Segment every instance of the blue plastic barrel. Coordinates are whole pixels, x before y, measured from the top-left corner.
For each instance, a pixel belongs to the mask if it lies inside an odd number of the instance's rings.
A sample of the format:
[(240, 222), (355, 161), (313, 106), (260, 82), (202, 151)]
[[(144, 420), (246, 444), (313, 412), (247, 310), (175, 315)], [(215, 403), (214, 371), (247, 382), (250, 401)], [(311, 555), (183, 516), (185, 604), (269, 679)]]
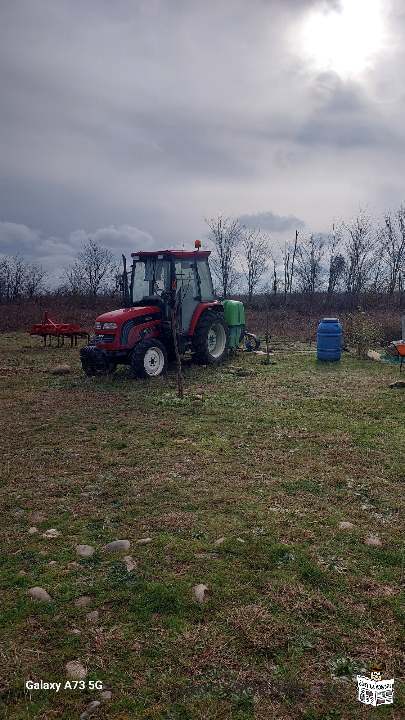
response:
[(317, 358), (321, 361), (338, 361), (341, 359), (342, 337), (342, 326), (337, 318), (324, 318), (319, 324), (317, 334)]

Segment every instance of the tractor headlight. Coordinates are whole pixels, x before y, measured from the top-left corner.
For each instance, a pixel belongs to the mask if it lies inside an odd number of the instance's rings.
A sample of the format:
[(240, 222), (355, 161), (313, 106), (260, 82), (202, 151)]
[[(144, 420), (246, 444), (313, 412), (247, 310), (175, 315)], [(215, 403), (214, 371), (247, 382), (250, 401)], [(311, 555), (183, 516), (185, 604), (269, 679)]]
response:
[(113, 330), (117, 329), (117, 323), (113, 322), (106, 322), (104, 323), (103, 324), (103, 330)]

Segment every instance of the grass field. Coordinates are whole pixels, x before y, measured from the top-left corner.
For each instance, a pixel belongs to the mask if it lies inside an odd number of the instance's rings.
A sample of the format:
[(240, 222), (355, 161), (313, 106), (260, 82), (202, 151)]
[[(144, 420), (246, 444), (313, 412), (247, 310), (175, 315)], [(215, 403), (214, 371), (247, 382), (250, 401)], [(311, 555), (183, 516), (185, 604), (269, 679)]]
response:
[[(110, 379), (87, 379), (80, 373), (77, 350), (46, 348), (27, 336), (7, 334), (0, 337), (2, 471), (1, 490), (1, 569), (0, 716), (12, 720), (78, 718), (90, 701), (100, 699), (100, 690), (24, 691), (24, 680), (66, 681), (65, 663), (78, 659), (89, 671), (85, 682), (99, 680), (112, 694), (93, 715), (103, 719), (152, 718), (156, 720), (347, 720), (359, 717), (403, 718), (404, 700), (401, 684), (401, 583), (404, 573), (401, 538), (405, 445), (404, 391), (388, 389), (389, 382), (399, 378), (398, 368), (345, 356), (340, 365), (317, 365), (313, 353), (276, 353), (274, 366), (262, 366), (260, 356), (240, 355), (231, 364), (246, 369), (246, 377), (221, 369), (186, 367), (186, 398), (179, 402), (174, 393), (174, 377), (150, 382), (130, 380), (124, 370)], [(384, 677), (396, 677), (394, 706), (373, 710), (357, 703), (354, 675), (361, 669), (368, 673), (373, 664), (381, 665)], [(115, 539), (129, 539), (136, 568), (129, 573), (120, 555), (108, 554), (102, 546)], [(52, 598), (50, 604), (32, 600), (26, 592), (35, 585), (44, 588)], [(62, 361), (72, 365), (72, 374), (60, 378), (47, 370)], [(79, 543), (95, 546), (94, 556), (80, 560), (74, 547)], [(206, 602), (198, 604), (192, 589), (201, 582), (210, 589)], [(89, 606), (80, 609), (74, 600), (89, 595)], [(41, 537), (51, 527), (61, 532), (55, 539)], [(380, 538), (380, 547), (364, 543), (369, 535)], [(87, 614), (97, 610), (100, 616), (91, 622)], [(342, 520), (354, 527), (340, 530)]]

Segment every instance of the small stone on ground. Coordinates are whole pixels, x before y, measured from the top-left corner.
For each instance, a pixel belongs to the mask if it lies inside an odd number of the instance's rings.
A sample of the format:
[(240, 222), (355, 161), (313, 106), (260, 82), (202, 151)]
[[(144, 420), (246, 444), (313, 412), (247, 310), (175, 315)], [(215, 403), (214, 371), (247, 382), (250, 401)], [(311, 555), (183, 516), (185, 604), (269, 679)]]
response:
[(138, 540), (137, 539), (137, 544), (140, 545), (144, 545), (148, 544), (152, 542), (152, 538), (148, 537), (144, 537), (146, 538), (142, 538)]
[(65, 364), (61, 364), (61, 365), (56, 366), (50, 370), (51, 374), (56, 375), (65, 375), (70, 373), (71, 369), (69, 365)]
[(112, 693), (110, 690), (106, 690), (102, 692), (101, 692), (100, 696), (102, 700), (110, 700), (112, 697)]
[(370, 534), (370, 535), (366, 537), (365, 541), (364, 541), (366, 545), (373, 547), (378, 547), (382, 546), (382, 542), (379, 536), (374, 534)]
[(124, 556), (123, 561), (125, 565), (128, 572), (130, 572), (136, 569), (137, 567), (137, 562), (131, 557), (133, 556), (126, 555), (128, 556)]
[(130, 546), (130, 541), (125, 539), (123, 540), (119, 539), (111, 542), (105, 545), (104, 549), (109, 552), (121, 552), (129, 550)]
[(99, 612), (98, 610), (94, 610), (87, 614), (86, 613), (86, 618), (88, 622), (95, 623), (98, 621), (99, 617)]
[(341, 521), (343, 522), (339, 522), (339, 529), (344, 530), (349, 530), (353, 528), (354, 527), (353, 523), (352, 523), (348, 521)]
[(38, 600), (44, 602), (51, 602), (52, 599), (48, 592), (44, 589), (38, 586), (29, 589), (28, 592), (31, 597), (36, 600)]
[(54, 528), (50, 528), (43, 533), (42, 537), (48, 539), (56, 538), (60, 536), (61, 534), (61, 532)]
[(90, 557), (94, 554), (95, 550), (93, 546), (88, 545), (84, 544), (80, 544), (76, 546), (76, 553), (81, 557), (86, 558)]
[(35, 534), (39, 531), (38, 530), (35, 526), (29, 528), (28, 533), (31, 535)]
[(77, 680), (81, 680), (85, 679), (87, 675), (87, 671), (83, 664), (79, 661), (75, 660), (76, 661), (70, 661), (66, 663), (65, 668), (67, 675), (69, 679)]
[(205, 602), (207, 598), (206, 596), (208, 592), (208, 587), (204, 584), (201, 583), (196, 585), (193, 588), (193, 593), (195, 598), (199, 603), (203, 603)]
[(87, 706), (85, 711), (80, 715), (80, 720), (86, 720), (98, 709), (101, 704), (101, 702), (97, 700), (95, 700), (90, 702)]

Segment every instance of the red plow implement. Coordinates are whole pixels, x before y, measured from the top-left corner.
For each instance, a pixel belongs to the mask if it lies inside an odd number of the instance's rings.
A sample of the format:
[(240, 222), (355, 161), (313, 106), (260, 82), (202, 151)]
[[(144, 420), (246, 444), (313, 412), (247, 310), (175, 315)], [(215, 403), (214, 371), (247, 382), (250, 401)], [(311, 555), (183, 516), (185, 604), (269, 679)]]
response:
[(87, 342), (89, 342), (89, 333), (85, 329), (80, 327), (80, 325), (72, 323), (64, 323), (56, 322), (49, 317), (45, 312), (42, 322), (32, 325), (28, 334), (43, 337), (45, 347), (47, 344), (47, 338), (49, 338), (48, 344), (52, 345), (52, 337), (57, 338), (57, 346), (63, 346), (65, 342), (65, 338), (70, 339), (70, 347), (77, 346), (77, 342), (78, 338), (86, 338)]

